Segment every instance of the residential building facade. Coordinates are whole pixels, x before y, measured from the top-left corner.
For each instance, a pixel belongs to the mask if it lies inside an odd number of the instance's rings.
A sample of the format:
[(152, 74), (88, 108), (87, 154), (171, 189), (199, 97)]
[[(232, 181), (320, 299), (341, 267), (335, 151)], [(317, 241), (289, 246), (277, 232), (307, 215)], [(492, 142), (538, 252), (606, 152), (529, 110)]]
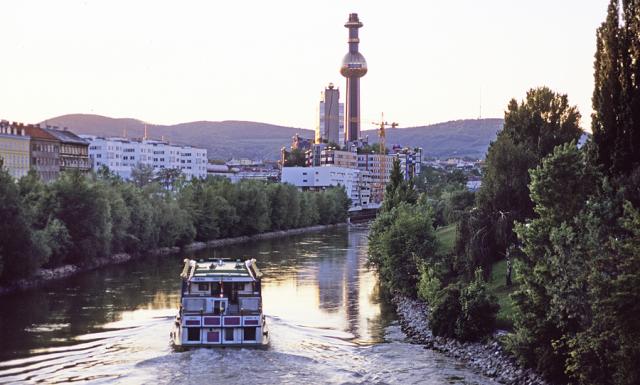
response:
[(63, 130), (48, 127), (43, 129), (60, 141), (59, 161), (60, 165), (60, 171), (67, 171), (78, 170), (82, 172), (89, 172), (91, 169), (91, 163), (89, 158), (88, 149), (89, 143), (85, 140), (72, 132), (65, 129)]
[(36, 171), (40, 179), (46, 183), (50, 182), (58, 178), (60, 171), (60, 151), (61, 143), (59, 139), (37, 125), (24, 125), (25, 133), (31, 138), (30, 145), (30, 167)]
[(27, 135), (23, 125), (12, 123), (4, 120), (0, 122), (0, 158), (2, 158), (4, 168), (7, 169), (10, 175), (17, 179), (27, 175), (30, 165), (30, 137)]
[(174, 145), (164, 141), (152, 140), (145, 139), (141, 140), (115, 137), (108, 138), (89, 135), (81, 136), (89, 142), (89, 155), (93, 169), (97, 170), (103, 166), (125, 179), (130, 179), (132, 171), (137, 165), (147, 165), (153, 167), (156, 172), (161, 169), (179, 169), (187, 179), (198, 178), (205, 178), (207, 174), (207, 150), (198, 147)]

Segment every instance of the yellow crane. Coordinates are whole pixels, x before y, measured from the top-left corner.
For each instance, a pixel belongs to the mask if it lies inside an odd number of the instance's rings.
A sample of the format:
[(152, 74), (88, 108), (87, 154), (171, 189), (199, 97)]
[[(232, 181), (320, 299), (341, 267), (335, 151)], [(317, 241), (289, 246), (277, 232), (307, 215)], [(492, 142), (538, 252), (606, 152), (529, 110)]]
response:
[(388, 123), (388, 122), (384, 120), (384, 112), (382, 114), (380, 122), (371, 122), (378, 127), (379, 131), (379, 172), (378, 181), (374, 185), (376, 197), (378, 202), (382, 202), (384, 194), (386, 175), (386, 157), (383, 155), (386, 155), (386, 127), (395, 128), (399, 125), (397, 122)]

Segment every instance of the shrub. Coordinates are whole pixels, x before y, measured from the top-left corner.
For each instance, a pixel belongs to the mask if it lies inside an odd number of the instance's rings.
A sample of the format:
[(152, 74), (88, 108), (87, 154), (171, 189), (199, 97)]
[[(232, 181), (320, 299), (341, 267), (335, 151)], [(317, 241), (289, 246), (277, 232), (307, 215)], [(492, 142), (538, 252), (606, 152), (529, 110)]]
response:
[[(495, 327), (496, 317), (499, 307), (495, 299), (487, 293), (486, 286), (482, 276), (482, 270), (478, 269), (475, 275), (475, 279), (464, 287), (459, 283), (449, 285), (436, 294), (433, 303), (430, 316), (430, 322), (434, 335), (438, 336), (451, 337), (467, 341), (479, 340), (493, 331)], [(426, 295), (432, 295), (428, 290)], [(425, 283), (425, 288), (430, 289)]]
[(455, 284), (451, 284), (440, 291), (433, 302), (433, 303), (429, 317), (430, 324), (434, 335), (446, 337), (456, 337), (456, 321), (459, 317), (461, 312), (460, 301), (460, 288)]
[(456, 335), (459, 339), (471, 341), (480, 339), (492, 332), (495, 329), (496, 317), (499, 307), (496, 299), (488, 294), (481, 269), (477, 269), (475, 275), (475, 279), (468, 285), (461, 290), (460, 301), (461, 312), (456, 322)]

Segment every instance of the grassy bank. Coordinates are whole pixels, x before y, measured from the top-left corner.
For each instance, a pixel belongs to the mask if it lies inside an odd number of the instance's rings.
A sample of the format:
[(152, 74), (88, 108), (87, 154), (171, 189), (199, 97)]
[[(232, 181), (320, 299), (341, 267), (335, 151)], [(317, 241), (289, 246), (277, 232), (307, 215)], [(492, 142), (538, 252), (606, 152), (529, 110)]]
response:
[(437, 255), (445, 256), (452, 253), (454, 248), (456, 236), (456, 224), (451, 224), (451, 225), (440, 227), (436, 231), (436, 237), (438, 241)]
[[(487, 285), (489, 292), (497, 298), (500, 309), (497, 315), (497, 323), (499, 328), (504, 329), (511, 330), (513, 326), (514, 304), (510, 296), (519, 286), (515, 271), (512, 271), (512, 284), (509, 288), (506, 284), (506, 276), (507, 264), (506, 260), (502, 260), (492, 265), (491, 275)], [(437, 254), (443, 256), (449, 255), (453, 252), (455, 244), (457, 225), (453, 224), (441, 227), (436, 230), (436, 237), (438, 241), (438, 247)]]
[(513, 326), (514, 304), (512, 299), (510, 298), (510, 294), (518, 288), (519, 284), (514, 270), (512, 273), (512, 280), (513, 284), (510, 287), (506, 285), (507, 260), (501, 260), (493, 265), (488, 286), (489, 291), (497, 298), (500, 309), (497, 315), (497, 319), (498, 327), (504, 329), (511, 329)]

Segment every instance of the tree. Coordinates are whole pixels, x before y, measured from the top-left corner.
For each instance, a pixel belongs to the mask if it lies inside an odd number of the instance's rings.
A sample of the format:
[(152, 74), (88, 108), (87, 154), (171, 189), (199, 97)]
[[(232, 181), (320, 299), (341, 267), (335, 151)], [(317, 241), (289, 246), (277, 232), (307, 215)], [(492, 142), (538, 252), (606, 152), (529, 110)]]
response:
[(390, 211), (382, 211), (373, 223), (369, 237), (369, 262), (377, 268), (382, 284), (391, 292), (398, 292), (404, 295), (415, 296), (419, 273), (420, 264), (434, 261), (437, 245), (430, 212), (427, 208), (402, 202)]
[(3, 162), (0, 157), (0, 219), (0, 265), (0, 280), (5, 282), (27, 276), (33, 272), (39, 265), (38, 257), (33, 255), (32, 250), (33, 248), (29, 225), (25, 219), (25, 215), (19, 194), (18, 186), (14, 182), (13, 178), (3, 166)]
[(162, 168), (157, 172), (156, 180), (167, 190), (171, 190), (175, 188), (177, 183), (182, 175), (182, 171), (178, 168)]
[(304, 151), (300, 149), (296, 148), (291, 150), (290, 152), (285, 152), (285, 158), (284, 167), (302, 167), (306, 166), (306, 155)]
[(510, 346), (522, 362), (537, 369), (549, 377), (566, 381), (564, 372), (568, 351), (566, 343), (562, 343), (564, 336), (575, 334), (589, 313), (585, 289), (587, 245), (593, 241), (582, 237), (584, 224), (587, 220), (582, 213), (590, 196), (596, 192), (596, 175), (587, 162), (585, 154), (572, 143), (556, 147), (553, 154), (544, 159), (541, 165), (531, 171), (531, 196), (535, 205), (534, 209), (538, 217), (516, 226), (516, 231), (522, 244), (522, 252), (519, 257), (518, 271), (521, 278), (521, 288), (514, 296), (516, 308), (515, 332), (510, 338)]
[(384, 198), (381, 209), (384, 211), (389, 211), (402, 202), (406, 202), (413, 204), (417, 202), (418, 196), (415, 186), (412, 179), (408, 180), (405, 180), (400, 168), (400, 160), (394, 157), (392, 169), (390, 175), (390, 180), (385, 187)]
[[(629, 201), (624, 203), (623, 213), (618, 223), (620, 227), (617, 237), (601, 243), (586, 276), (587, 293), (590, 318), (589, 323), (581, 330), (569, 339), (568, 345), (570, 353), (567, 359), (567, 373), (582, 384), (623, 384), (628, 385), (640, 383), (640, 369), (637, 364), (640, 360), (640, 320), (638, 316), (640, 312), (640, 249), (640, 214)], [(594, 231), (598, 227), (589, 227)], [(597, 235), (590, 231), (590, 236)]]
[(145, 164), (141, 163), (137, 163), (135, 167), (132, 168), (131, 175), (131, 179), (137, 187), (143, 187), (153, 182), (154, 178), (154, 169), (152, 165)]
[(611, 0), (606, 19), (597, 31), (597, 50), (595, 56), (595, 65), (593, 103), (592, 128), (594, 145), (592, 154), (596, 162), (602, 165), (606, 173), (610, 175), (628, 174), (640, 165), (640, 152), (637, 147), (640, 142), (640, 42), (638, 37), (640, 33), (640, 5), (638, 1), (630, 0), (622, 1), (622, 11), (619, 6), (619, 0)]
[(566, 95), (557, 94), (545, 87), (529, 90), (525, 100), (519, 104), (512, 99), (505, 114), (505, 123), (495, 142), (490, 145), (487, 155), (486, 164), (482, 185), (476, 196), (476, 203), (479, 214), (486, 218), (477, 218), (476, 222), (480, 227), (472, 227), (469, 232), (479, 244), (471, 245), (473, 250), (481, 251), (489, 262), (502, 258), (508, 246), (516, 239), (512, 230), (514, 221), (521, 221), (533, 215), (533, 205), (529, 196), (529, 170), (537, 165), (543, 157), (550, 153), (555, 146), (578, 139), (582, 132), (579, 127), (580, 115), (575, 107), (570, 106)]
[(75, 172), (63, 173), (51, 186), (51, 193), (48, 199), (47, 206), (51, 207), (53, 217), (62, 221), (68, 230), (72, 242), (65, 262), (82, 264), (89, 263), (98, 258), (109, 255), (110, 251), (112, 235), (111, 230), (111, 220), (108, 197), (103, 188), (81, 173)]

